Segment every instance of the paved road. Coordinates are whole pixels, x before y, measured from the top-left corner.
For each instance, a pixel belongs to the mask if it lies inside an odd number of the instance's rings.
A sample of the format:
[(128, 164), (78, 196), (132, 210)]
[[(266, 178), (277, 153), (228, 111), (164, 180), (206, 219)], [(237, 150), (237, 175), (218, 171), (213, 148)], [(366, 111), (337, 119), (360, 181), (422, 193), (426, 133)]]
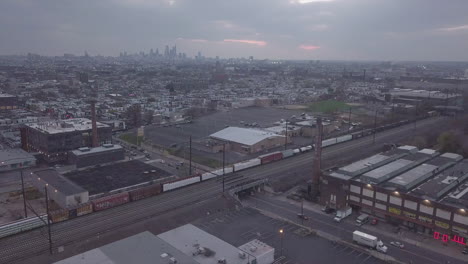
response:
[[(118, 228), (167, 212), (175, 208), (186, 206), (205, 200), (220, 196), (221, 184), (219, 179), (212, 180), (143, 200), (71, 220), (53, 225), (52, 230), (54, 245), (67, 245), (93, 236), (98, 233), (118, 230)], [(225, 187), (229, 189), (249, 179), (278, 178), (289, 174), (297, 176), (308, 177), (304, 172), (311, 171), (312, 167), (311, 157), (313, 153), (308, 153), (277, 162), (230, 175)], [(45, 228), (6, 238), (0, 240), (0, 263), (13, 263), (17, 260), (23, 259), (47, 252), (48, 246)], [(376, 144), (371, 144), (372, 137), (367, 137), (330, 147), (324, 150), (323, 156), (324, 160), (338, 158), (344, 155), (353, 159), (357, 158), (356, 151), (364, 149), (363, 153), (381, 148), (381, 143), (398, 141), (408, 136), (409, 132), (413, 130), (413, 125), (408, 125), (379, 133), (376, 137)], [(421, 131), (444, 121), (443, 118), (433, 118), (418, 122), (418, 126)]]
[[(246, 198), (245, 204), (258, 209), (266, 211), (297, 223), (303, 222), (304, 225), (327, 233), (346, 241), (352, 243), (352, 231), (359, 230), (367, 233), (369, 232), (351, 223), (344, 221), (338, 224), (332, 220), (333, 216), (315, 212), (304, 208), (304, 214), (309, 216), (310, 220), (304, 221), (299, 220), (296, 214), (301, 211), (301, 207), (264, 195), (257, 195), (255, 196)], [(410, 263), (411, 260), (415, 264), (434, 264), (445, 263), (449, 260), (451, 264), (466, 263), (466, 262), (422, 248), (409, 244), (405, 244), (405, 249), (399, 249), (390, 245), (389, 242), (395, 240), (390, 237), (380, 234), (373, 234), (378, 236), (389, 248), (388, 255), (396, 258), (404, 263)]]

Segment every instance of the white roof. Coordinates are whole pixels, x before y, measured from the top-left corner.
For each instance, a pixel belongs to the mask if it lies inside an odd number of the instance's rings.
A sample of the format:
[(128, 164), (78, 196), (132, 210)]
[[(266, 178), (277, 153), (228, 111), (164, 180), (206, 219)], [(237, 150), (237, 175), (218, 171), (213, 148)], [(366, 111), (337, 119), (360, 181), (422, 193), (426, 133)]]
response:
[(257, 258), (266, 254), (272, 251), (274, 252), (274, 248), (256, 239), (253, 240), (241, 246), (239, 246), (239, 249)]
[[(193, 260), (201, 264), (219, 264), (218, 259), (226, 259), (227, 263), (246, 264), (248, 263), (248, 259), (243, 259), (239, 257), (239, 249), (228, 243), (198, 228), (191, 224), (188, 224), (174, 229), (158, 235), (164, 241), (183, 253), (188, 256), (193, 256)], [(213, 251), (215, 254), (208, 256), (201, 254), (197, 254), (193, 255), (199, 247)]]
[(262, 130), (257, 129), (253, 129), (234, 127), (229, 127), (210, 135), (211, 138), (213, 138), (226, 141), (230, 141), (246, 145), (253, 145), (259, 142), (269, 138), (278, 137), (285, 137), (274, 133)]
[[(72, 119), (69, 119), (49, 122), (29, 124), (26, 125), (28, 126), (50, 134), (54, 134), (66, 132), (81, 131), (87, 131), (92, 129), (92, 120), (85, 118), (76, 118)], [(95, 122), (98, 128), (103, 127), (110, 127), (107, 125), (99, 122)]]

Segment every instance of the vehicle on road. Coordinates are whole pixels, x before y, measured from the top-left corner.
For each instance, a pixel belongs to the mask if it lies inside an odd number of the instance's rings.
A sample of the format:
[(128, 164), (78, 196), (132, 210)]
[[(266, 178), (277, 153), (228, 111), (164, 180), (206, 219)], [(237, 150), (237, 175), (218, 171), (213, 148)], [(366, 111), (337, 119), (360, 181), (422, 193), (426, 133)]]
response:
[(303, 214), (299, 213), (297, 214), (298, 218), (305, 220), (308, 220), (309, 218), (309, 217)]
[(343, 209), (337, 210), (336, 215), (334, 219), (335, 222), (340, 222), (345, 218), (350, 215), (351, 215), (352, 211), (352, 208), (350, 207), (348, 207)]
[(466, 248), (461, 252), (466, 255), (467, 253), (468, 255), (468, 248)]
[(356, 225), (361, 226), (368, 222), (369, 220), (369, 215), (367, 214), (361, 214), (356, 220)]
[(328, 207), (326, 207), (321, 210), (327, 214), (331, 214), (336, 212), (336, 210), (332, 208)]
[(391, 242), (390, 243), (390, 244), (396, 247), (400, 248), (404, 248), (404, 244), (400, 243), (402, 242), (393, 241)]
[(371, 225), (377, 225), (378, 223), (378, 219), (377, 218), (373, 218), (371, 222)]
[(387, 253), (388, 248), (383, 243), (383, 242), (376, 237), (356, 230), (356, 231), (353, 232), (353, 242), (376, 250), (379, 252), (383, 253)]

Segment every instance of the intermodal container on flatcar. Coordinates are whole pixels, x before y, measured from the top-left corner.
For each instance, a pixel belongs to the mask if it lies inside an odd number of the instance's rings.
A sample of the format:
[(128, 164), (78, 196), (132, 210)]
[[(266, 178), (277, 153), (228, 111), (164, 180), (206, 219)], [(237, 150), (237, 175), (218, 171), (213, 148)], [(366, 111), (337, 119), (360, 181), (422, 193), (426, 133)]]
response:
[(91, 203), (87, 203), (80, 206), (81, 207), (76, 208), (77, 212), (77, 216), (80, 216), (88, 214), (93, 212), (93, 207)]
[(99, 211), (108, 209), (119, 205), (124, 204), (129, 202), (129, 196), (128, 192), (124, 192), (124, 193), (117, 194), (104, 197), (92, 201), (94, 211)]
[(279, 160), (283, 158), (283, 154), (281, 152), (277, 151), (278, 152), (275, 152), (259, 156), (258, 158), (261, 160), (261, 164), (266, 164), (274, 161)]
[(54, 223), (55, 223), (63, 221), (68, 220), (69, 216), (69, 210), (67, 209), (60, 209), (62, 210), (58, 210), (50, 212), (50, 218), (53, 224)]
[(129, 194), (132, 201), (136, 201), (142, 199), (160, 194), (162, 190), (161, 185), (159, 184), (154, 184), (154, 185), (147, 187), (141, 188), (134, 190), (130, 191)]

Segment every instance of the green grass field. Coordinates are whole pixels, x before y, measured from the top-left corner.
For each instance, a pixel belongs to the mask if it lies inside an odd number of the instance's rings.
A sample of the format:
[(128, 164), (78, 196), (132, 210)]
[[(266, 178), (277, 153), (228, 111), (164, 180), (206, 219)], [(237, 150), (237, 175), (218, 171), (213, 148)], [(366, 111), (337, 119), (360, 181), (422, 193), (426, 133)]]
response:
[(313, 103), (309, 105), (307, 110), (313, 112), (331, 113), (339, 111), (344, 111), (349, 110), (350, 106), (343, 102), (334, 100), (325, 100), (327, 101), (322, 101)]
[[(127, 133), (119, 136), (120, 139), (129, 143), (132, 144), (136, 145), (137, 143), (137, 138), (135, 134), (136, 133)], [(144, 137), (140, 137), (139, 139), (140, 143), (142, 142), (143, 138)]]

